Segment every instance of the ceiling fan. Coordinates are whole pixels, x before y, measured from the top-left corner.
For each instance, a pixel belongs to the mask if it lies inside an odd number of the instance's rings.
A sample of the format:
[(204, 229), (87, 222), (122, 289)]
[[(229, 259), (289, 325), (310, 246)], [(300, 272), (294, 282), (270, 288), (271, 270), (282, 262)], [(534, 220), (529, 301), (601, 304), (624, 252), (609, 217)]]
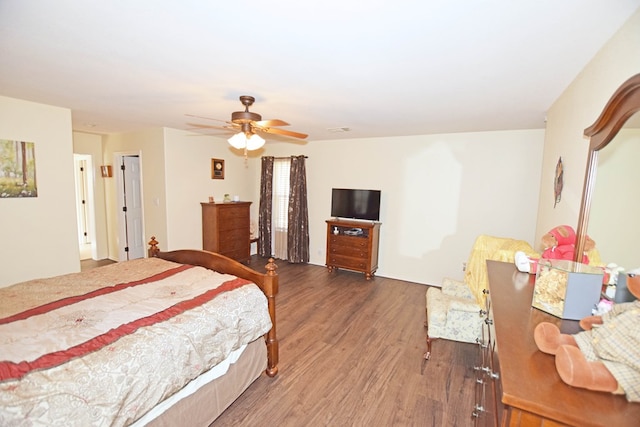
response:
[(295, 138), (303, 139), (307, 138), (307, 134), (292, 131), (278, 128), (290, 124), (280, 119), (262, 120), (262, 115), (248, 110), (255, 101), (255, 97), (244, 95), (239, 97), (241, 103), (245, 106), (245, 110), (233, 112), (231, 116), (231, 121), (224, 121), (196, 115), (187, 114), (187, 116), (219, 121), (227, 124), (223, 126), (217, 126), (193, 123), (189, 123), (190, 125), (200, 129), (205, 128), (237, 132), (227, 141), (235, 148), (240, 149), (249, 150), (260, 149), (266, 141), (258, 134), (262, 133), (278, 135)]

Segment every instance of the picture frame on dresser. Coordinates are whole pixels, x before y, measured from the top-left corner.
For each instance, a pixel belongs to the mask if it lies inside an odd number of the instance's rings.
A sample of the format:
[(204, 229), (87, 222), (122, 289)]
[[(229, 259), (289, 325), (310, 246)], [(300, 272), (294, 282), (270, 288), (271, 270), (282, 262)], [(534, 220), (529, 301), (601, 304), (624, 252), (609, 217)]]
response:
[(224, 179), (225, 175), (224, 159), (220, 159), (212, 158), (211, 161), (211, 178), (214, 179)]

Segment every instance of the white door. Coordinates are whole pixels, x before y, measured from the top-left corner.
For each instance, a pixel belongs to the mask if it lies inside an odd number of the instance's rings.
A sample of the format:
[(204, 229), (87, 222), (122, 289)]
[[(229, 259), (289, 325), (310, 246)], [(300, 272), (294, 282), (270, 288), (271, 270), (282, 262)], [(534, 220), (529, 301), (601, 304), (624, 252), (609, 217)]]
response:
[(145, 254), (145, 250), (141, 188), (141, 182), (140, 163), (139, 156), (123, 156), (121, 166), (121, 186), (119, 190), (119, 212), (120, 216), (119, 225), (119, 260), (129, 260), (139, 258), (143, 258)]

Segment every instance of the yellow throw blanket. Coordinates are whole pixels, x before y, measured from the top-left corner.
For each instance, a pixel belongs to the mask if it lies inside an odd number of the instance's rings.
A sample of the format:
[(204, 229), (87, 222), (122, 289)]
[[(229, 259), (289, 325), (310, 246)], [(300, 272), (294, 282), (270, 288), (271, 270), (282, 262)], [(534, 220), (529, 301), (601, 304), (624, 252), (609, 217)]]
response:
[(531, 257), (536, 258), (540, 256), (526, 241), (507, 238), (503, 238), (484, 235), (480, 235), (476, 239), (467, 262), (465, 274), (465, 282), (469, 287), (476, 298), (479, 304), (484, 305), (484, 295), (482, 291), (488, 288), (488, 279), (486, 261), (491, 260), (514, 263), (514, 256), (517, 251), (521, 251)]
[[(497, 237), (486, 235), (481, 235), (476, 239), (467, 262), (464, 281), (475, 296), (479, 304), (484, 305), (484, 295), (482, 291), (488, 288), (488, 279), (486, 261), (491, 260), (514, 263), (514, 256), (517, 251), (521, 251), (531, 258), (539, 258), (541, 255), (533, 249), (531, 245), (525, 241), (508, 238)], [(595, 248), (587, 253), (590, 261), (589, 265), (601, 266), (602, 262), (598, 251)]]

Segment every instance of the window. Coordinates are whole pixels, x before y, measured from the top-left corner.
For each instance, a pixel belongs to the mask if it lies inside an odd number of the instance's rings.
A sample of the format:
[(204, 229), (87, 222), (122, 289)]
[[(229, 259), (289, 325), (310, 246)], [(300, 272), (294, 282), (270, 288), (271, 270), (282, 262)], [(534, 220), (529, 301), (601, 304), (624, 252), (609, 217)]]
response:
[(288, 220), (288, 210), (290, 190), (290, 176), (291, 160), (288, 158), (284, 159), (274, 159), (273, 180), (272, 211), (272, 233), (273, 237), (272, 242), (272, 252), (276, 258), (283, 259), (287, 259), (287, 242)]

